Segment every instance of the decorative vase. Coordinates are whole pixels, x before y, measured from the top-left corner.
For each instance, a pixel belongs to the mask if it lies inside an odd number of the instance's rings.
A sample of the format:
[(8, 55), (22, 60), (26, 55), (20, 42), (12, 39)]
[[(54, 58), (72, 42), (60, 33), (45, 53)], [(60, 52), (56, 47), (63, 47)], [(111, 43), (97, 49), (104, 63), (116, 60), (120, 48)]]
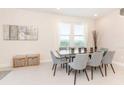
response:
[(97, 46), (95, 46), (95, 53), (97, 50)]
[(95, 31), (94, 30), (92, 34), (93, 34), (94, 47), (95, 49), (94, 50), (96, 53), (97, 49), (97, 32)]

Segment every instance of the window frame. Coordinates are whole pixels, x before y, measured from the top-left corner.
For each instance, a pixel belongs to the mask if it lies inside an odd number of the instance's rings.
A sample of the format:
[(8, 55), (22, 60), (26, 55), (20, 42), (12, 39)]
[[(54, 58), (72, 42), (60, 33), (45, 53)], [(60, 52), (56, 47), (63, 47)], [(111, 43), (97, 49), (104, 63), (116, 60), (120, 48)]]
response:
[[(61, 40), (60, 39), (61, 36), (68, 36), (69, 38), (69, 43), (70, 41), (69, 46), (66, 47), (78, 47), (80, 46), (72, 45), (71, 44), (72, 41), (74, 44), (75, 40), (75, 37), (81, 37), (85, 39), (85, 43), (84, 41), (85, 44), (81, 47), (86, 47), (87, 45), (87, 44), (86, 40), (87, 42), (86, 38), (87, 40), (85, 27), (83, 27), (82, 34), (83, 35), (75, 35), (74, 33), (75, 29), (74, 31), (75, 27), (75, 25), (86, 26), (84, 24), (80, 23), (81, 24), (77, 23), (72, 23), (66, 22), (62, 22), (59, 24), (63, 23), (61, 24), (70, 24), (70, 35), (68, 35), (60, 34), (60, 31), (59, 33), (59, 47), (61, 47), (60, 44)], [(59, 32), (60, 30), (60, 29), (59, 27)], [(84, 34), (83, 32), (84, 29)]]

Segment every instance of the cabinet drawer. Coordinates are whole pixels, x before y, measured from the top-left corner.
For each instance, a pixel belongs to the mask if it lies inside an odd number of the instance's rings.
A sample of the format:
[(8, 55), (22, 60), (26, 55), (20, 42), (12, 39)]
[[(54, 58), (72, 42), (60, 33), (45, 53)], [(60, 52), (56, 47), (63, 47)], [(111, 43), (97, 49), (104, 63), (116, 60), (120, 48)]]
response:
[(27, 63), (28, 63), (29, 66), (34, 65), (39, 65), (40, 61), (39, 63), (39, 58), (29, 58)]
[(25, 59), (17, 60), (19, 59), (16, 60), (15, 58), (14, 63), (14, 67), (22, 67), (26, 65), (26, 60)]

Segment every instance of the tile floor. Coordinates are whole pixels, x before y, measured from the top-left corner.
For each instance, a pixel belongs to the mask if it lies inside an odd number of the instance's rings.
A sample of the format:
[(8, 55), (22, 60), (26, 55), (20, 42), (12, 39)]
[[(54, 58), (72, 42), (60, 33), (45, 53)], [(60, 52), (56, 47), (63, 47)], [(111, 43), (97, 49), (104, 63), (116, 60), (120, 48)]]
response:
[[(5, 84), (9, 85), (13, 84), (11, 85), (73, 85), (74, 75), (74, 73), (72, 72), (69, 77), (68, 75), (65, 71), (65, 69), (61, 69), (61, 68), (59, 65), (57, 69), (56, 75), (57, 76), (53, 77), (53, 71), (51, 70), (52, 66), (52, 64), (50, 63), (41, 63), (41, 65), (39, 66), (35, 66), (19, 68), (12, 69), (12, 71), (5, 77), (1, 80), (0, 81), (0, 85), (5, 85)], [(102, 77), (101, 73), (100, 72), (98, 68), (95, 72), (94, 70), (94, 79), (89, 81), (88, 83), (85, 73), (81, 72), (80, 74), (77, 74), (77, 85), (109, 85), (124, 84), (124, 66), (114, 65), (114, 67), (116, 72), (115, 75), (109, 65), (108, 69), (108, 73), (107, 77)], [(91, 76), (90, 73), (90, 70), (87, 70), (90, 79)], [(104, 69), (103, 70), (104, 72)]]

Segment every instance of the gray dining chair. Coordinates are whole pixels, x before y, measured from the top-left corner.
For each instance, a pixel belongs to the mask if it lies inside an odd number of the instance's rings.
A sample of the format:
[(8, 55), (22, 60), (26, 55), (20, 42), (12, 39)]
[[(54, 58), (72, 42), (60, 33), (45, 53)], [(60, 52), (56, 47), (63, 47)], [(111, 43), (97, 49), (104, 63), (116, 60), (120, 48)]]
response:
[(74, 70), (75, 71), (74, 80), (74, 86), (76, 83), (76, 77), (77, 71), (79, 71), (83, 70), (85, 73), (88, 80), (89, 82), (89, 78), (86, 70), (87, 63), (89, 59), (89, 55), (87, 54), (77, 54), (73, 62), (69, 63), (68, 63), (70, 67), (69, 72), (68, 71), (69, 75), (71, 71)]
[(61, 47), (59, 48), (60, 52), (62, 50), (67, 50), (69, 48), (65, 47)]
[(104, 78), (104, 76), (102, 70), (100, 66), (101, 66), (101, 62), (103, 57), (103, 52), (95, 52), (91, 54), (91, 58), (88, 63), (88, 66), (92, 67), (91, 68), (91, 78), (93, 81), (93, 69), (97, 67), (99, 67), (101, 73)]
[(115, 52), (116, 51), (108, 51), (105, 56), (104, 56), (102, 60), (102, 64), (104, 65), (105, 69), (105, 76), (107, 76), (107, 66), (109, 63), (111, 67), (114, 73), (115, 73), (114, 66), (113, 68), (112, 62)]
[[(66, 57), (66, 61), (70, 61), (71, 60), (71, 56), (69, 55), (62, 55), (58, 52), (61, 51), (66, 51), (64, 50), (56, 50), (56, 52), (59, 56), (60, 57), (65, 59)], [(61, 64), (61, 68), (65, 68), (65, 64)], [(67, 68), (67, 67), (66, 66), (66, 68)], [(66, 70), (66, 72), (67, 72), (67, 71)]]
[[(101, 48), (96, 51), (98, 52), (103, 52), (103, 56), (106, 56), (104, 55), (108, 52), (108, 48)], [(102, 69), (104, 67), (103, 63), (102, 65)]]
[[(70, 55), (61, 55), (57, 49), (56, 52), (60, 57), (64, 58), (65, 57), (67, 59), (71, 58), (70, 57)], [(59, 50), (62, 51), (64, 50)]]
[(56, 70), (58, 64), (66, 64), (66, 73), (67, 71), (67, 64), (68, 62), (65, 57), (60, 57), (54, 56), (56, 55), (52, 52), (54, 51), (50, 51), (52, 59), (52, 61), (53, 65), (52, 70), (54, 70), (53, 76), (55, 76)]
[(104, 52), (103, 55), (104, 57), (108, 50), (108, 48), (101, 48), (97, 50), (99, 51), (103, 51)]

